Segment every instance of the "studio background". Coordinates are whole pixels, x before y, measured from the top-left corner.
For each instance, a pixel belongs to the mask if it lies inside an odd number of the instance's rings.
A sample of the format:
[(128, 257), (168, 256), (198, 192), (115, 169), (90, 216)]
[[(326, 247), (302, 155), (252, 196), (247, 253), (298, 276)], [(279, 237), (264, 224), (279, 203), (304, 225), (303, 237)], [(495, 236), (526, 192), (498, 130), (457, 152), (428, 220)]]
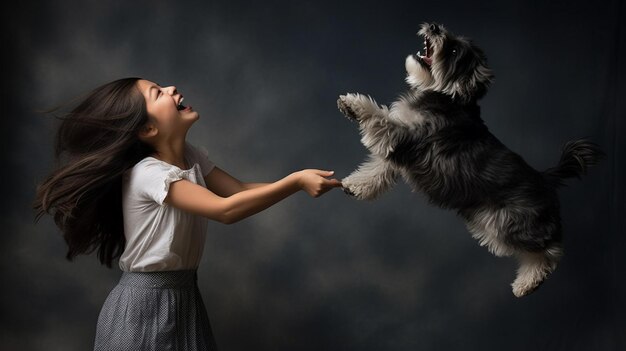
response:
[(206, 147), (214, 163), (241, 180), (272, 182), (303, 168), (333, 169), (337, 178), (348, 176), (366, 157), (356, 126), (337, 111), (335, 99), (346, 92), (370, 93), (380, 104), (389, 104), (406, 88), (404, 58), (422, 48), (422, 40), (415, 35), (421, 22), (437, 21), (453, 32), (471, 37), (485, 52), (496, 79), (481, 104), (483, 118), (492, 133), (539, 171), (555, 165), (567, 140), (585, 136), (598, 143), (609, 156), (580, 180), (570, 179), (560, 193), (566, 252), (557, 269), (536, 292), (519, 300), (510, 292), (517, 265), (513, 258), (497, 258), (478, 245), (453, 212), (429, 206), (424, 197), (401, 182), (376, 202), (359, 202), (336, 189), (315, 200), (302, 191), (256, 215), (229, 226), (210, 221), (198, 282), (221, 350), (622, 350), (626, 348), (625, 218), (624, 205), (625, 158), (624, 1), (485, 2), (469, 1), (292, 1), (229, 1), (23, 1), (10, 3), (2, 14), (3, 62), (1, 150), (2, 160), (2, 233), (0, 239), (3, 285), (0, 306), (1, 350), (91, 350), (99, 309), (121, 275), (116, 260), (113, 270), (99, 264), (95, 255), (65, 261), (66, 245), (49, 215), (36, 224), (31, 206), (37, 184), (52, 168), (54, 118), (34, 112), (66, 101), (114, 79), (134, 75), (177, 88), (201, 115), (188, 134), (188, 140)]

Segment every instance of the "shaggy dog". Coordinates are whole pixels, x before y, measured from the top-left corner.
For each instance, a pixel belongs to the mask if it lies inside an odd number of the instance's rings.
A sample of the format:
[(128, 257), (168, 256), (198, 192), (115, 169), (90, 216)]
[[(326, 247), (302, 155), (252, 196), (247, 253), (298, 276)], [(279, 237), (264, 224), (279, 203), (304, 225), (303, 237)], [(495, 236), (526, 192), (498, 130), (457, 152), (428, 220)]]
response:
[(493, 77), (483, 52), (470, 39), (452, 34), (441, 25), (424, 23), (417, 34), (424, 37), (424, 54), (418, 53), (407, 56), (405, 61), (406, 81), (411, 87), (388, 107), (383, 105), (379, 106), (371, 97), (360, 94), (341, 95), (337, 101), (339, 110), (349, 119), (358, 122), (362, 143), (369, 151), (368, 159), (342, 181), (344, 192), (362, 200), (375, 199), (394, 185), (399, 174), (416, 191), (424, 192), (430, 204), (446, 209), (454, 209), (465, 221), (468, 231), (493, 254), (500, 257), (514, 255), (519, 262), (516, 279), (511, 285), (515, 297), (522, 297), (536, 290), (548, 275), (554, 271), (563, 252), (559, 204), (557, 189), (566, 178), (578, 177), (605, 156), (598, 145), (584, 139), (568, 141), (564, 146), (560, 161), (556, 166), (541, 172), (534, 169), (491, 134), (481, 118), (477, 100), (484, 96)]

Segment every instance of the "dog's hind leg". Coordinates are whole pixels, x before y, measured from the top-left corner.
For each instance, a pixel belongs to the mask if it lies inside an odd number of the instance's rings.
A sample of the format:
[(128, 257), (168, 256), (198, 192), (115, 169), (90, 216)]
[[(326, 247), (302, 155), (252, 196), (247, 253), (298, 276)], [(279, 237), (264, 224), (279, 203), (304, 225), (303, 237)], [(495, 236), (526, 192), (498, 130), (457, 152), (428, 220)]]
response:
[(533, 292), (544, 282), (548, 275), (555, 270), (559, 259), (562, 255), (562, 250), (559, 244), (550, 247), (544, 250), (536, 252), (522, 251), (515, 253), (520, 263), (515, 281), (511, 284), (513, 294), (517, 297), (521, 297), (529, 294)]
[(397, 178), (397, 172), (392, 164), (378, 156), (370, 154), (367, 161), (363, 163), (354, 171), (348, 176), (341, 180), (344, 193), (355, 196), (358, 200), (373, 200), (377, 198), (392, 187), (395, 183)]

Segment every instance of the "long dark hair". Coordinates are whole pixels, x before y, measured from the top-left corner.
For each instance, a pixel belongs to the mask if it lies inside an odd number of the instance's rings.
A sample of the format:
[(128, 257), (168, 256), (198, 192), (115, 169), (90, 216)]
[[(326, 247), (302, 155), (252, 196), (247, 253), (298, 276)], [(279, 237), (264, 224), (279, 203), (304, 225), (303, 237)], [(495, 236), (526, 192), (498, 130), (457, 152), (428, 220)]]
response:
[[(97, 87), (82, 97), (80, 103), (68, 113), (53, 116), (62, 120), (56, 134), (54, 155), (56, 168), (37, 187), (33, 207), (36, 211), (35, 223), (45, 213), (53, 215), (55, 223), (61, 230), (68, 247), (66, 259), (70, 261), (79, 254), (89, 254), (97, 248), (99, 261), (111, 269), (113, 260), (122, 254), (125, 244), (122, 211), (122, 174), (141, 159), (155, 151), (151, 146), (139, 140), (137, 132), (148, 120), (145, 100), (137, 85), (138, 77), (130, 77), (116, 80)], [(57, 107), (43, 112), (47, 113), (59, 109)]]

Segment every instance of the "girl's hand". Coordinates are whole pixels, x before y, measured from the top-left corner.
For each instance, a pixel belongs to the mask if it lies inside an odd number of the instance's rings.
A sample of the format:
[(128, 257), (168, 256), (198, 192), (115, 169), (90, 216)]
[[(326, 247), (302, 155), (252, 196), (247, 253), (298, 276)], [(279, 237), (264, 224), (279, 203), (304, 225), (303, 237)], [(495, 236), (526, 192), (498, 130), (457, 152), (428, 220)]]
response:
[(320, 196), (334, 187), (342, 187), (342, 183), (336, 179), (325, 179), (334, 173), (334, 171), (327, 171), (316, 169), (305, 169), (297, 172), (298, 176), (298, 185), (301, 189), (306, 191), (310, 195), (315, 198)]

